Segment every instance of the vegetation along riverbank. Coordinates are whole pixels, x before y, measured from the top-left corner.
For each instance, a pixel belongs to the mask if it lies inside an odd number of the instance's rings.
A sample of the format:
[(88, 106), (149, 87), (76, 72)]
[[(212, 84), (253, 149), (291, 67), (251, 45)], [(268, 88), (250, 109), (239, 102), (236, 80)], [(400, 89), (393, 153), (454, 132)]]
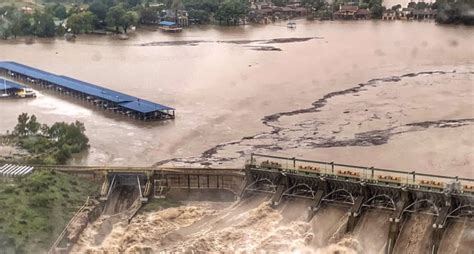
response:
[(412, 20), (435, 19), (438, 23), (449, 24), (459, 24), (474, 25), (474, 2), (470, 0), (437, 0), (433, 3), (417, 2), (410, 2), (405, 8), (400, 5), (385, 6), (383, 0), (348, 1), (344, 0), (327, 1), (323, 0), (276, 0), (254, 1), (227, 0), (223, 1), (213, 0), (91, 0), (74, 1), (70, 0), (38, 1), (30, 2), (19, 1), (15, 2), (6, 1), (0, 2), (0, 38), (7, 39), (22, 36), (52, 37), (65, 35), (68, 39), (82, 33), (96, 33), (100, 34), (115, 33), (125, 34), (133, 27), (147, 25), (158, 25), (163, 21), (171, 22), (177, 26), (183, 27), (194, 24), (216, 23), (222, 25), (237, 25), (249, 23), (270, 23), (279, 20), (285, 20), (303, 16), (310, 20), (315, 19), (323, 20), (332, 19), (381, 19), (388, 20), (399, 19)]
[(0, 182), (0, 212), (2, 215), (0, 218), (0, 243), (1, 249), (7, 253), (41, 253), (46, 252), (51, 244), (59, 234), (69, 220), (81, 205), (86, 201), (87, 197), (98, 191), (99, 183), (69, 175), (52, 171), (37, 171), (30, 175), (24, 178), (17, 178), (8, 182)]
[(38, 122), (35, 115), (29, 116), (26, 112), (18, 116), (18, 122), (12, 131), (1, 137), (2, 145), (0, 146), (17, 148), (24, 152), (20, 153), (16, 152), (17, 156), (6, 154), (0, 154), (0, 161), (18, 163), (41, 164), (65, 164), (72, 154), (78, 153), (88, 148), (89, 138), (84, 134), (85, 130), (84, 124), (78, 121), (69, 124), (64, 122), (57, 122), (50, 126)]

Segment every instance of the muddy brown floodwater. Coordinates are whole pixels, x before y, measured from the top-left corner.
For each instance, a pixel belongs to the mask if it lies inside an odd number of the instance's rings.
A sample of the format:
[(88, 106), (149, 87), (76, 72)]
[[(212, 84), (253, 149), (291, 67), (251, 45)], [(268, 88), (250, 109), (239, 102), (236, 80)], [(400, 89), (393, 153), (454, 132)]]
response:
[[(209, 26), (186, 29), (181, 35), (141, 31), (122, 42), (110, 37), (81, 36), (74, 44), (63, 40), (39, 40), (29, 46), (22, 41), (0, 41), (0, 59), (15, 61), (101, 85), (177, 108), (177, 118), (173, 121), (157, 123), (138, 123), (79, 104), (68, 98), (42, 91), (35, 100), (0, 100), (0, 132), (4, 133), (15, 125), (17, 116), (22, 112), (36, 114), (40, 120), (47, 123), (79, 120), (85, 123), (91, 146), (88, 152), (76, 157), (71, 163), (95, 165), (214, 164), (239, 166), (250, 152), (267, 153), (373, 166), (473, 177), (474, 85), (474, 28), (459, 26), (440, 26), (430, 22), (387, 22), (371, 21), (349, 22), (307, 22), (299, 19), (295, 30), (287, 29), (285, 24), (222, 28)], [(302, 200), (286, 200), (277, 209), (271, 209), (267, 196), (257, 196), (230, 203), (199, 202), (139, 215), (128, 224), (125, 214), (115, 213), (134, 206), (132, 193), (128, 200), (113, 198), (104, 215), (86, 229), (74, 249), (73, 253), (200, 252), (255, 252), (264, 251), (334, 253), (382, 253), (385, 246), (388, 214), (381, 211), (366, 211), (351, 236), (343, 234), (347, 219), (347, 207), (329, 206), (322, 208), (309, 223), (305, 221), (307, 202)], [(407, 223), (396, 248), (414, 253), (425, 251), (431, 218), (413, 215)], [(450, 237), (444, 238), (440, 249), (462, 253), (472, 248), (473, 222), (459, 221), (449, 227)]]
[(70, 162), (74, 164), (129, 165), (147, 165), (176, 158), (171, 163), (208, 163), (240, 165), (250, 150), (344, 162), (440, 173), (451, 173), (472, 177), (473, 148), (473, 90), (474, 28), (438, 25), (432, 22), (387, 22), (371, 21), (349, 22), (307, 22), (301, 19), (296, 30), (287, 29), (284, 23), (272, 25), (221, 28), (212, 26), (186, 29), (181, 35), (142, 31), (131, 36), (131, 40), (119, 41), (110, 37), (81, 36), (74, 44), (63, 40), (38, 40), (29, 46), (22, 41), (0, 41), (0, 59), (15, 61), (101, 85), (177, 108), (177, 118), (173, 121), (158, 123), (138, 123), (99, 111), (55, 94), (41, 92), (36, 100), (0, 100), (0, 132), (5, 132), (15, 125), (17, 115), (24, 111), (35, 114), (44, 122), (79, 120), (85, 122), (92, 149)]

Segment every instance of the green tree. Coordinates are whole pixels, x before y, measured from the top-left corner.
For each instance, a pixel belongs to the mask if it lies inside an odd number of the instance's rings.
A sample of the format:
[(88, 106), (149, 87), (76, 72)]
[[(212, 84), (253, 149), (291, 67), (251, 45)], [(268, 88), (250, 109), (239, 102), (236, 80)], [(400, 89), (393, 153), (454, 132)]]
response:
[(109, 9), (106, 20), (108, 25), (114, 27), (115, 27), (116, 32), (119, 33), (119, 28), (123, 29), (124, 33), (127, 33), (128, 28), (133, 25), (136, 25), (138, 21), (138, 16), (135, 12), (131, 11), (126, 11), (123, 5), (119, 4), (119, 5), (113, 7)]
[(386, 8), (382, 6), (383, 1), (381, 0), (370, 0), (369, 2), (369, 6), (372, 18), (377, 18), (379, 19), (382, 18), (383, 12), (384, 12)]
[(227, 0), (219, 5), (219, 7), (216, 13), (215, 14), (215, 18), (220, 21), (219, 22), (221, 25), (224, 20), (227, 25), (234, 24), (232, 25), (237, 25), (240, 20), (244, 18), (248, 13), (248, 6), (242, 2), (238, 0)]
[(141, 0), (127, 0), (127, 3), (129, 7), (134, 7), (141, 4)]
[(289, 2), (286, 0), (272, 0), (272, 3), (277, 6), (284, 7), (282, 6), (287, 6), (285, 5)]
[(120, 4), (116, 6), (110, 8), (107, 13), (106, 20), (108, 26), (115, 27), (116, 33), (119, 33), (119, 29), (122, 25), (122, 19), (124, 15), (125, 17), (126, 11), (123, 6), (123, 5)]
[(325, 4), (326, 3), (322, 0), (302, 0), (301, 4), (305, 7), (312, 10), (316, 11), (322, 8)]
[(83, 30), (82, 21), (83, 23), (82, 18), (80, 14), (73, 14), (68, 18), (66, 26), (74, 34), (79, 34)]
[(27, 128), (27, 124), (30, 118), (27, 113), (23, 113), (19, 115), (17, 120), (18, 120), (17, 124), (14, 128), (13, 134), (21, 137), (27, 135), (28, 131)]
[(398, 4), (391, 7), (391, 9), (395, 11), (400, 10), (402, 8), (401, 4)]
[(157, 23), (159, 20), (159, 13), (157, 9), (148, 7), (149, 8), (143, 8), (140, 12), (140, 23), (145, 24), (150, 24)]
[(457, 24), (474, 25), (474, 15), (472, 14), (474, 10), (474, 0), (456, 0), (458, 1), (450, 0), (438, 0), (435, 2), (438, 13), (436, 17), (436, 22), (444, 24)]
[(129, 11), (125, 13), (121, 20), (121, 25), (124, 31), (124, 33), (127, 33), (128, 28), (137, 24), (138, 20), (138, 16), (135, 12), (131, 11)]
[(85, 33), (92, 32), (92, 31), (94, 27), (94, 22), (96, 19), (95, 15), (91, 12), (89, 11), (85, 11), (87, 12), (83, 12), (76, 14), (71, 15), (68, 19), (66, 26), (70, 29), (73, 34), (77, 34), (85, 32)]
[(205, 10), (188, 9), (188, 15), (189, 19), (196, 20), (200, 23), (206, 23), (210, 21), (210, 17), (211, 13)]
[(429, 4), (424, 2), (420, 2), (422, 1), (418, 2), (417, 2), (415, 6), (415, 9), (425, 9), (429, 7)]
[(41, 124), (37, 122), (37, 119), (35, 115), (32, 115), (29, 120), (27, 124), (26, 125), (27, 130), (29, 134), (33, 134), (33, 135), (37, 134), (40, 129), (41, 125)]
[(407, 6), (409, 8), (415, 8), (417, 4), (415, 3), (417, 2), (409, 2)]
[(102, 2), (103, 1), (95, 0), (96, 1), (92, 2), (88, 9), (91, 12), (96, 16), (99, 21), (105, 21), (105, 20), (107, 16), (107, 9), (108, 11), (107, 5)]
[(15, 26), (17, 26), (14, 31), (18, 31), (18, 35), (30, 35), (32, 32), (32, 18), (30, 14), (21, 14), (19, 18), (15, 24)]
[(33, 14), (33, 18), (32, 33), (37, 36), (42, 37), (51, 37), (55, 35), (55, 26), (54, 21), (52, 15), (51, 15), (47, 13), (42, 13), (38, 11), (37, 11)]
[(62, 20), (67, 18), (68, 17), (67, 15), (67, 11), (65, 6), (60, 4), (58, 4), (54, 10), (54, 16)]

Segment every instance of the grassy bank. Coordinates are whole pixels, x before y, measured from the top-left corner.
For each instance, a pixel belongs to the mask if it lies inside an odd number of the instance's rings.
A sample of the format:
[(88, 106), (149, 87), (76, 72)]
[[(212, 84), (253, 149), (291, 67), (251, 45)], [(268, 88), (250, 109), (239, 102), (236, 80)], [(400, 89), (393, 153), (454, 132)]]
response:
[(85, 201), (88, 195), (98, 192), (99, 184), (85, 179), (61, 173), (46, 171), (39, 171), (23, 179), (18, 179), (13, 182), (0, 182), (0, 248), (8, 252), (21, 253), (41, 253), (47, 250), (69, 220), (77, 210)]

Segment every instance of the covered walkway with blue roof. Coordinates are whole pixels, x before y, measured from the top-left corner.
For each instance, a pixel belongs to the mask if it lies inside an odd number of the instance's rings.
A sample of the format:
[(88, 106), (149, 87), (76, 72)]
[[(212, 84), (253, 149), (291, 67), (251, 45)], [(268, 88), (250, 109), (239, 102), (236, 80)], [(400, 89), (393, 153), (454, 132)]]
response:
[(93, 84), (71, 78), (66, 76), (58, 75), (28, 66), (14, 62), (6, 61), (0, 61), (0, 74), (14, 80), (28, 84), (39, 86), (43, 88), (50, 89), (91, 103), (98, 107), (105, 109), (140, 120), (157, 120), (174, 119), (175, 115), (175, 109), (170, 107), (132, 96)]
[(2, 91), (15, 91), (20, 90), (28, 88), (27, 87), (18, 83), (14, 82), (1, 78), (0, 79), (0, 87)]

